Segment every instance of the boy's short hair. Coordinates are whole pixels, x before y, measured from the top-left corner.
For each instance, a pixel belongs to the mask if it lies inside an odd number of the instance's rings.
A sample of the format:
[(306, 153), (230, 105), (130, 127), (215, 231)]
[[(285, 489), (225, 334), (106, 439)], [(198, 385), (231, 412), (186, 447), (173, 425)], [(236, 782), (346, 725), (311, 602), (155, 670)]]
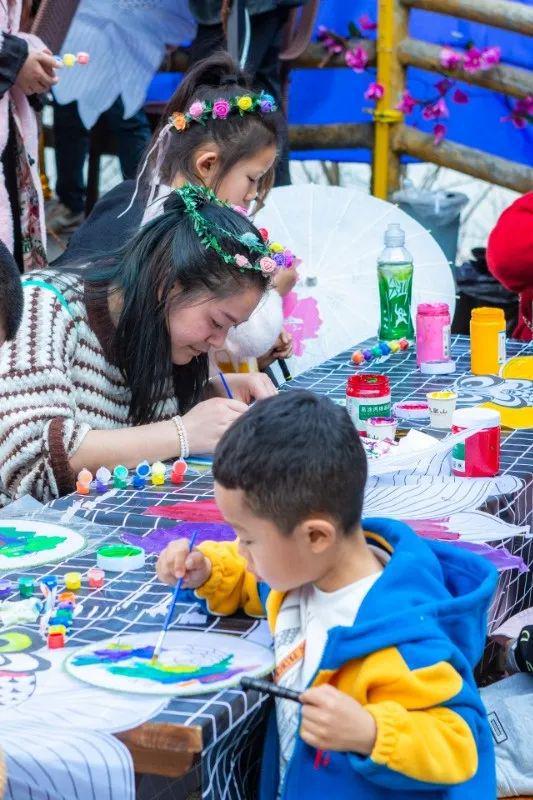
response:
[(0, 346), (4, 340), (12, 340), (16, 334), (22, 318), (23, 308), (23, 295), (20, 272), (12, 255), (4, 243), (0, 239)]
[(325, 397), (317, 396), (307, 391), (292, 390), (258, 402), (237, 420), (224, 435), (216, 449), (213, 470), (215, 480), (225, 489), (242, 489), (252, 511), (262, 518), (270, 519), (288, 536), (302, 520), (317, 514), (332, 518), (346, 534), (360, 524), (367, 473), (366, 456), (358, 434), (346, 410)]

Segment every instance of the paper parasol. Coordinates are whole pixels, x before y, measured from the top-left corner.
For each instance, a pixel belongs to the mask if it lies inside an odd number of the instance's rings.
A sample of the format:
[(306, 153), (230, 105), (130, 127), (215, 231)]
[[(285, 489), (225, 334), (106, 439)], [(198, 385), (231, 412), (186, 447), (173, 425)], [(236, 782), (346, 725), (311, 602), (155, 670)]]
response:
[(406, 247), (413, 257), (414, 266), (412, 314), (420, 302), (447, 302), (452, 316), (455, 308), (455, 287), (450, 267), (440, 247), (424, 227), (394, 205), (355, 189), (309, 184), (275, 188), (270, 194), (265, 206), (256, 216), (255, 223), (269, 231), (271, 240), (278, 240), (291, 249), (302, 261), (298, 268), (299, 280), (295, 290), (297, 298), (289, 297), (284, 304), (289, 307), (287, 326), (296, 337), (295, 355), (288, 364), (292, 374), (300, 373), (376, 334), (379, 323), (379, 301), (377, 277), (377, 259), (383, 248), (384, 232), (389, 223), (399, 222), (406, 233)]

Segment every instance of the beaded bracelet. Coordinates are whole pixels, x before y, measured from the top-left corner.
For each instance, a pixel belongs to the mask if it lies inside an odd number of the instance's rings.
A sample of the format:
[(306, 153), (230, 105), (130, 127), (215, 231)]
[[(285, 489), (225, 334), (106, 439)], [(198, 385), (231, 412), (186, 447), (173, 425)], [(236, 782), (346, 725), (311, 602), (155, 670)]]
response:
[(187, 459), (190, 453), (188, 439), (185, 427), (182, 420), (181, 416), (176, 416), (172, 418), (172, 420), (176, 427), (177, 432), (180, 446), (180, 459)]

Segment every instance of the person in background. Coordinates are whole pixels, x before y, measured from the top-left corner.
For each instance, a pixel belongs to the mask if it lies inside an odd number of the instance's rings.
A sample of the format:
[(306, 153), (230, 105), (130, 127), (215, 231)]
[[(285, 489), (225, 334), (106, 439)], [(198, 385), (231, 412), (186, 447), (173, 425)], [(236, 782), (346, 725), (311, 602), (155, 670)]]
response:
[[(279, 56), (282, 44), (283, 29), (288, 19), (291, 9), (305, 5), (308, 0), (246, 0), (245, 6), (250, 18), (250, 43), (244, 68), (250, 75), (255, 86), (266, 91), (274, 97), (278, 108), (282, 108), (282, 91)], [(190, 64), (193, 64), (220, 49), (226, 47), (224, 28), (231, 3), (226, 0), (189, 0), (190, 9), (198, 24), (197, 33), (189, 51)], [(274, 186), (290, 184), (288, 127), (284, 116), (281, 110), (277, 117), (281, 145), (279, 162), (277, 162)]]
[(23, 295), (19, 269), (12, 255), (4, 243), (0, 240), (0, 346), (6, 341), (11, 341), (16, 334), (22, 318), (23, 308)]
[(533, 191), (519, 198), (502, 213), (489, 237), (487, 247), (487, 263), (490, 271), (495, 278), (508, 289), (520, 295), (519, 320), (513, 336), (524, 341), (532, 341), (533, 333)]
[(44, 217), (44, 207), (38, 161), (38, 129), (35, 111), (42, 108), (40, 95), (49, 91), (58, 81), (55, 70), (59, 66), (52, 54), (37, 36), (19, 32), (22, 4), (13, 0), (2, 0), (0, 6), (0, 238), (14, 257), (20, 272), (46, 266), (46, 233)]

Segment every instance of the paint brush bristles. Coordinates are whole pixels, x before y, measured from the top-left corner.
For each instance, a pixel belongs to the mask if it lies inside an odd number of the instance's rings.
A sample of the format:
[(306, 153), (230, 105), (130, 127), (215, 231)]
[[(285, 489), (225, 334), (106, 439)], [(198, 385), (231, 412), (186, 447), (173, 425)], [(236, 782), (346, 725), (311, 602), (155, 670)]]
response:
[[(163, 645), (164, 639), (173, 616), (174, 611), (178, 596), (181, 589), (184, 576), (182, 576), (177, 582), (173, 594), (162, 629), (157, 640), (151, 660), (150, 664), (154, 664), (158, 659)], [(189, 545), (189, 552), (191, 552), (197, 535), (196, 531), (191, 537)]]

